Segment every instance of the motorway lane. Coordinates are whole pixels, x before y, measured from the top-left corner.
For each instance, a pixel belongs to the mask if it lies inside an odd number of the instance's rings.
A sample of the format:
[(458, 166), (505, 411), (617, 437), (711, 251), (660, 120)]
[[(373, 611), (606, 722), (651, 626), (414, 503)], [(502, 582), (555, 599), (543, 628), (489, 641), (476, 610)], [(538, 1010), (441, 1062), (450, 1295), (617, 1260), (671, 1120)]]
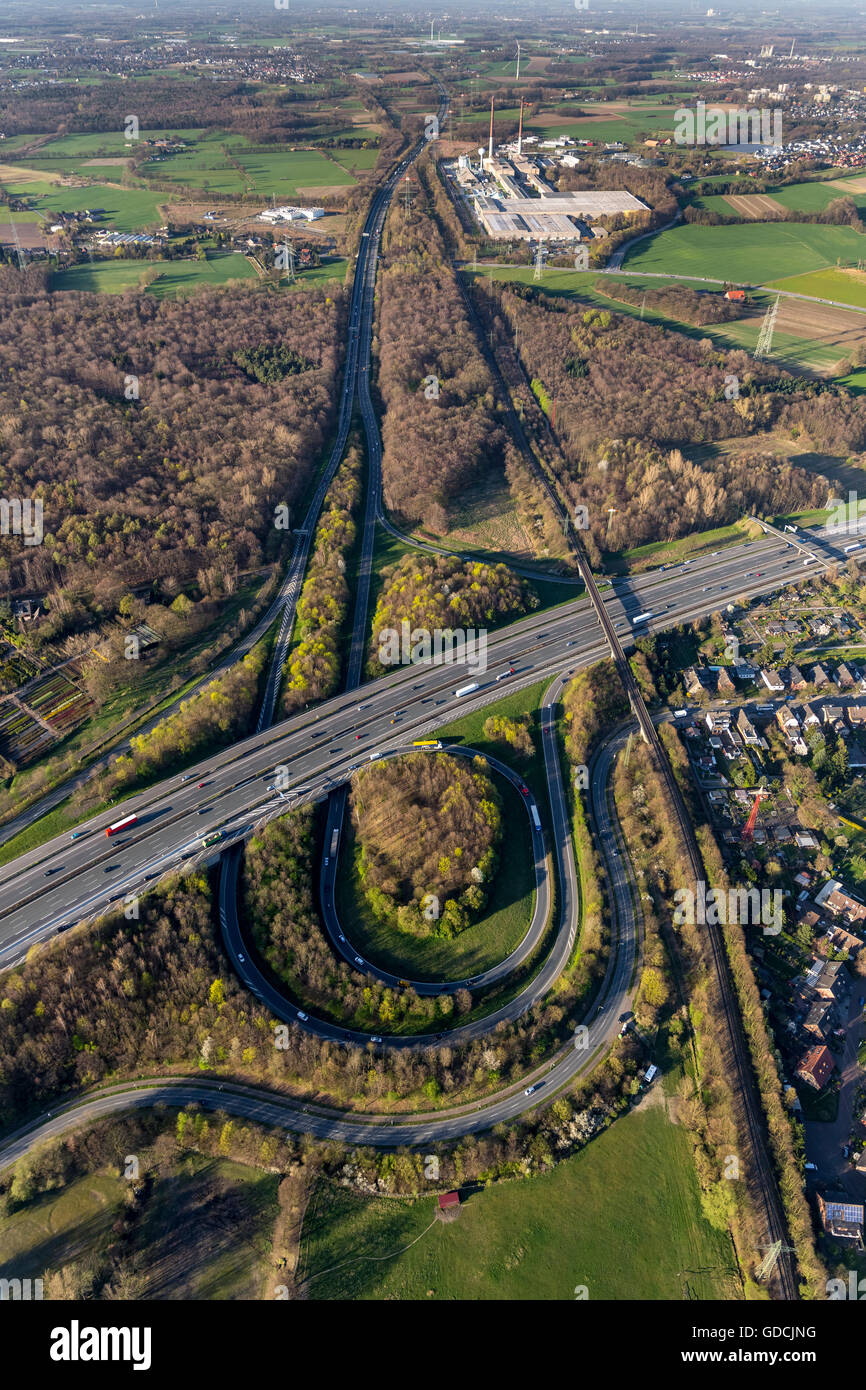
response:
[[(348, 1143), (382, 1147), (415, 1146), (454, 1139), (514, 1119), (552, 1097), (561, 1086), (593, 1068), (618, 1033), (620, 1014), (630, 1011), (637, 950), (630, 866), (620, 837), (620, 854), (611, 854), (613, 825), (605, 789), (611, 763), (626, 734), (621, 730), (608, 743), (601, 746), (590, 767), (590, 813), (611, 887), (611, 953), (601, 990), (590, 1006), (585, 1037), (580, 1034), (547, 1063), (524, 1079), (535, 1088), (527, 1097), (524, 1082), (482, 1102), (405, 1119), (380, 1117), (349, 1118), (342, 1112), (230, 1082), (161, 1078), (155, 1082), (141, 1081), (103, 1088), (100, 1092), (59, 1104), (46, 1116), (11, 1134), (0, 1147), (0, 1168), (6, 1167), (34, 1147), (102, 1116), (159, 1104), (178, 1106), (195, 1103), (265, 1124)], [(557, 796), (554, 773), (551, 797), (555, 842), (567, 845), (567, 861), (559, 866), (560, 882), (571, 891), (563, 896), (563, 912), (571, 919), (566, 939), (569, 953), (574, 939), (577, 886), (570, 836), (562, 840), (565, 799), (560, 780)], [(548, 722), (563, 684), (556, 680), (544, 697)], [(554, 740), (545, 735), (545, 760), (548, 765), (547, 743)]]
[[(230, 826), (238, 836), (246, 825), (279, 811), (282, 802), (266, 789), (276, 764), (286, 766), (298, 800), (318, 797), (348, 778), (353, 764), (387, 747), (432, 732), (461, 713), (501, 698), (507, 690), (599, 659), (608, 650), (587, 600), (582, 598), (510, 625), (491, 636), (488, 651), (489, 666), (477, 694), (457, 700), (453, 690), (474, 674), (464, 665), (400, 668), (352, 695), (344, 694), (209, 758), (188, 773), (189, 784), (176, 775), (122, 803), (121, 809), (99, 815), (82, 827), (83, 837), (72, 843), (66, 833), (0, 868), (0, 966), (17, 960), (33, 941), (127, 893), (145, 888), (152, 875), (178, 866), (203, 834)], [(627, 627), (627, 615), (650, 609), (656, 615), (645, 627), (652, 631), (699, 616), (744, 593), (768, 590), (802, 575), (801, 562), (785, 541), (771, 536), (686, 566), (619, 583), (602, 591), (622, 630)], [(132, 811), (140, 822), (118, 842), (105, 840), (104, 826)], [(494, 679), (511, 663), (517, 670), (503, 684)], [(818, 554), (831, 543), (820, 537), (811, 544)], [(752, 567), (752, 578), (745, 578), (745, 565)], [(105, 873), (107, 863), (121, 866)]]

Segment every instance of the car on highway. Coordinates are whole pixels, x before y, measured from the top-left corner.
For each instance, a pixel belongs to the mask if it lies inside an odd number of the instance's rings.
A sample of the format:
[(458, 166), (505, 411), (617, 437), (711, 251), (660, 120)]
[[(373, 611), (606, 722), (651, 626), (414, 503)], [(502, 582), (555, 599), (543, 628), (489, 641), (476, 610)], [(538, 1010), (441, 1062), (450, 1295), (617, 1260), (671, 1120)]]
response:
[(355, 737), (356, 741), (361, 739), (362, 737), (361, 733), (359, 733), (355, 735)]
[(363, 960), (359, 955), (355, 955), (354, 959), (356, 964), (360, 965), (364, 964)]
[(188, 782), (188, 781), (192, 780), (192, 774), (185, 774), (180, 779), (182, 783)]
[(539, 1082), (525, 1089), (524, 1094), (526, 1096), (530, 1096), (542, 1087), (544, 1083), (543, 1082)]
[(512, 665), (507, 670), (497, 675), (496, 680), (497, 682), (507, 678), (515, 673), (515, 669)]
[(121, 867), (119, 864), (110, 864), (104, 867), (104, 873), (108, 873), (118, 869)]
[(338, 939), (343, 942), (345, 942), (346, 938), (345, 937), (342, 933), (338, 933)]
[(521, 794), (525, 797), (527, 797), (530, 795), (528, 787), (524, 784), (521, 784), (520, 787)]
[(245, 958), (243, 954), (239, 953), (238, 954), (237, 959), (240, 963), (244, 963), (245, 962)]
[(371, 1043), (377, 1043), (381, 1044), (383, 1040), (381, 1036), (377, 1035), (372, 1035), (370, 1039)]
[(304, 1012), (299, 1010), (297, 1016), (299, 1020), (304, 1022), (308, 1021), (308, 1015)]
[(207, 787), (210, 784), (206, 781), (200, 781), (197, 785), (199, 789)]
[(74, 841), (81, 837), (85, 832), (81, 831), (76, 831), (71, 833), (70, 837), (70, 841)]
[(44, 877), (51, 876), (55, 872), (55, 868), (49, 868), (44, 871)]
[(329, 856), (325, 856), (324, 861), (323, 859), (323, 864), (326, 868), (329, 864)]

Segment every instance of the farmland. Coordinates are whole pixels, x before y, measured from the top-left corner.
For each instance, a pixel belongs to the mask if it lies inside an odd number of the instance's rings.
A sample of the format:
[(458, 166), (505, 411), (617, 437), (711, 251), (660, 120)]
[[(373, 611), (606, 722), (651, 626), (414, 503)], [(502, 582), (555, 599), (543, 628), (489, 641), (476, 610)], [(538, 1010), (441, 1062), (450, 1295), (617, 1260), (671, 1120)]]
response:
[(782, 223), (756, 223), (752, 225), (714, 226), (687, 225), (667, 230), (636, 244), (626, 253), (625, 264), (628, 270), (661, 272), (727, 280), (748, 284), (776, 283), (781, 268), (791, 275), (801, 276), (833, 266), (839, 261), (847, 265), (866, 255), (866, 237), (847, 227)]
[(866, 275), (855, 272), (848, 273), (834, 269), (827, 269), (819, 272), (797, 275), (769, 282), (771, 287), (824, 299), (831, 299), (844, 303), (856, 305), (866, 309)]
[[(104, 210), (104, 222), (116, 230), (132, 232), (154, 228), (164, 221), (162, 207), (183, 190), (200, 190), (206, 197), (249, 198), (259, 207), (273, 197), (278, 201), (311, 200), (352, 187), (356, 183), (355, 170), (362, 173), (374, 167), (378, 153), (376, 148), (335, 150), (332, 158), (317, 148), (253, 147), (245, 137), (214, 131), (182, 130), (142, 132), (142, 139), (174, 138), (186, 141), (189, 147), (170, 154), (154, 149), (153, 156), (137, 164), (133, 184), (123, 184), (134, 146), (119, 132), (63, 136), (32, 151), (21, 164), (8, 162), (0, 167), (0, 185), (7, 196), (27, 200), (32, 210), (47, 219), (61, 211), (78, 211), (95, 205)], [(372, 134), (361, 128), (348, 128), (345, 135)], [(148, 186), (152, 183), (169, 186), (167, 191)]]

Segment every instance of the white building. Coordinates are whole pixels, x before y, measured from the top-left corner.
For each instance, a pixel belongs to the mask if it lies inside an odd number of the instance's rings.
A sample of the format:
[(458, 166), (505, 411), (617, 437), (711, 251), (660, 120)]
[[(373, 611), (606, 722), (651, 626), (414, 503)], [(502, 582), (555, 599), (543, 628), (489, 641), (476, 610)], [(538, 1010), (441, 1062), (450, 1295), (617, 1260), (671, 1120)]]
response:
[(316, 221), (324, 216), (324, 208), (306, 208), (288, 205), (266, 209), (259, 214), (257, 220), (268, 222), (273, 224), (286, 222), (305, 221)]

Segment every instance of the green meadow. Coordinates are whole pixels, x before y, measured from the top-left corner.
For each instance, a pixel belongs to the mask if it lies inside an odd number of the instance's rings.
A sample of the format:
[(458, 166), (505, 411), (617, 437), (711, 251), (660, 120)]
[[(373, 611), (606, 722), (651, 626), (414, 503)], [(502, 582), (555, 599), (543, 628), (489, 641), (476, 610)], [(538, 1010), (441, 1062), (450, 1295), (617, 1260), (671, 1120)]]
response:
[(465, 1194), (457, 1220), (438, 1222), (434, 1197), (411, 1200), (364, 1198), (320, 1180), (309, 1205), (302, 1230), (299, 1275), (307, 1297), (314, 1300), (531, 1301), (738, 1299), (743, 1296), (728, 1234), (711, 1226), (704, 1216), (687, 1133), (669, 1121), (662, 1105), (644, 1106), (622, 1118), (584, 1149), (543, 1176), (499, 1183)]
[(630, 271), (655, 271), (755, 284), (777, 283), (780, 276), (804, 275), (840, 264), (853, 264), (866, 255), (866, 238), (851, 228), (769, 222), (721, 227), (690, 225), (673, 228), (637, 243), (626, 253), (625, 266)]

